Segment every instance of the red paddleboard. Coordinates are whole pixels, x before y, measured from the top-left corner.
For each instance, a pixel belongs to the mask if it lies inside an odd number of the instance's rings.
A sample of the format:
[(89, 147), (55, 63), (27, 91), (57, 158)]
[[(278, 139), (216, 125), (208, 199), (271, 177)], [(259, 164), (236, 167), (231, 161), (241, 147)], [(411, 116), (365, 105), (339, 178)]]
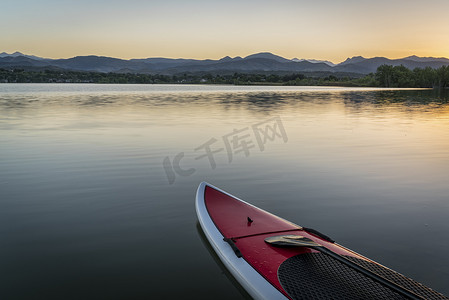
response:
[(196, 197), (196, 210), (199, 222), (208, 240), (220, 259), (229, 271), (249, 294), (255, 299), (449, 299), (443, 295), (425, 286), (336, 243), (328, 237), (312, 229), (299, 226), (256, 207), (225, 192), (203, 181), (199, 186)]

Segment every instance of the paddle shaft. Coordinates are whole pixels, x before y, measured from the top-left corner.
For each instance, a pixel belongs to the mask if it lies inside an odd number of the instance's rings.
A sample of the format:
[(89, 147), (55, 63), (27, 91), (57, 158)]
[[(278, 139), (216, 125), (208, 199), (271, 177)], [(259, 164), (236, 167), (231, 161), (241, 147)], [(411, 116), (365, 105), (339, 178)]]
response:
[(335, 259), (362, 274), (383, 285), (408, 298), (418, 300), (423, 300), (424, 298), (409, 290), (383, 277), (382, 277), (363, 267), (336, 253), (329, 249), (323, 246), (309, 246), (309, 247), (327, 255)]

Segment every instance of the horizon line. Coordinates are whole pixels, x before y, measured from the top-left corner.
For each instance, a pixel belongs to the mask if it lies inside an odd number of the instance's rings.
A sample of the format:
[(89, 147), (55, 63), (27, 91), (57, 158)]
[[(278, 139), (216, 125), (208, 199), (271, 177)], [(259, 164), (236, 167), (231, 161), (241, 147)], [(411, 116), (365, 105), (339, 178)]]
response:
[(228, 55), (222, 56), (218, 58), (195, 58), (177, 57), (157, 56), (137, 57), (127, 58), (96, 54), (92, 54), (78, 55), (65, 57), (53, 58), (41, 56), (33, 54), (28, 54), (18, 50), (10, 53), (4, 51), (0, 52), (0, 54), (13, 55), (18, 53), (24, 56), (34, 56), (43, 59), (49, 59), (53, 60), (64, 59), (68, 59), (78, 57), (84, 57), (91, 56), (111, 58), (123, 60), (143, 59), (156, 58), (174, 59), (197, 60), (219, 60), (228, 57), (232, 58), (232, 59), (240, 57), (241, 58), (245, 58), (252, 55), (261, 54), (269, 54), (277, 56), (289, 60), (297, 59), (302, 60), (308, 60), (327, 61), (333, 64), (337, 65), (349, 59), (360, 57), (365, 59), (380, 58), (380, 57), (390, 59), (390, 60), (403, 59), (411, 57), (426, 58), (445, 59), (449, 59), (448, 57), (440, 56), (420, 56), (413, 54), (406, 56), (402, 57), (392, 58), (384, 56), (378, 56), (366, 57), (362, 55), (347, 56), (347, 58), (340, 62), (336, 63), (329, 59), (307, 58), (300, 58), (296, 56), (292, 58), (286, 58), (282, 56), (269, 51), (264, 51), (256, 52), (244, 56), (242, 55), (233, 56)]

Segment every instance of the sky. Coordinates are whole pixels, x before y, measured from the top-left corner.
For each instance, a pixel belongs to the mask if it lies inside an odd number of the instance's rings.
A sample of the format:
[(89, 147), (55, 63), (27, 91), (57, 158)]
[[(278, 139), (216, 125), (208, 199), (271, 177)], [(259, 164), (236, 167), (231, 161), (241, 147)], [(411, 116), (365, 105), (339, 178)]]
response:
[(158, 1), (144, 0), (2, 0), (0, 7), (0, 52), (19, 52), (50, 58), (66, 58), (83, 55), (100, 55), (127, 59), (153, 57), (217, 59), (227, 56), (245, 56), (260, 52), (269, 52), (288, 58), (322, 59), (338, 63), (352, 56), (400, 58), (411, 55), (441, 57), (449, 57), (449, 0), (408, 1), (404, 0), (306, 0), (255, 1), (251, 0), (192, 0), (188, 1), (170, 0)]

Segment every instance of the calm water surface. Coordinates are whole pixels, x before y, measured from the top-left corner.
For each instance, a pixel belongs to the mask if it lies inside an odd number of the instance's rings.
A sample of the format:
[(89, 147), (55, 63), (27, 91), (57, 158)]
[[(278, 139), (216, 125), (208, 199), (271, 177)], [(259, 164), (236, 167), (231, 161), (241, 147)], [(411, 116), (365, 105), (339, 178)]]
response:
[[(236, 299), (244, 297), (212, 256), (198, 229), (193, 198), (199, 182), (205, 180), (243, 199), (301, 225), (318, 229), (344, 245), (449, 295), (449, 107), (447, 94), (426, 90), (395, 90), (332, 88), (142, 85), (80, 85), (0, 84), (0, 299), (161, 299), (165, 298), (220, 299)], [(285, 128), (285, 135), (278, 133), (258, 142), (256, 135), (270, 134), (270, 129)], [(208, 159), (205, 144), (210, 148), (214, 164)]]

